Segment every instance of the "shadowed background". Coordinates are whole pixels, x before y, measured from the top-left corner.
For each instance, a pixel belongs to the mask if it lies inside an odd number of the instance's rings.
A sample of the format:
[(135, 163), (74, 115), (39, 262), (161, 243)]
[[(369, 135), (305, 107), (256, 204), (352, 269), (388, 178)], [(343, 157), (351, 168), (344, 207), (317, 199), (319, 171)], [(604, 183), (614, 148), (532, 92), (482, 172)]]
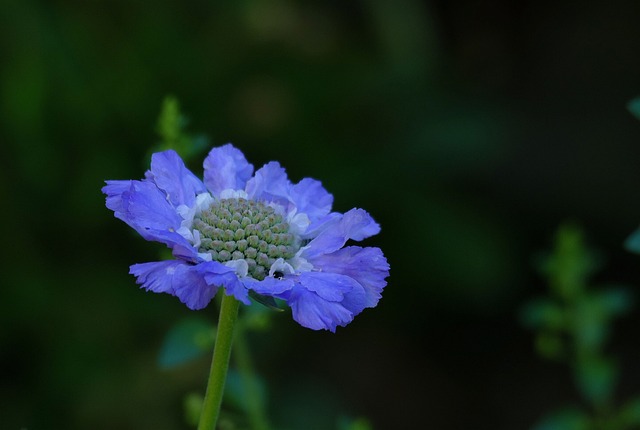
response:
[[(640, 259), (624, 251), (622, 243), (640, 222), (640, 123), (624, 107), (640, 90), (640, 4), (634, 2), (468, 1), (189, 1), (19, 1), (0, 4), (0, 197), (3, 207), (3, 253), (0, 282), (0, 427), (10, 429), (184, 429), (183, 395), (203, 389), (210, 358), (168, 372), (158, 368), (156, 357), (166, 331), (191, 312), (174, 297), (142, 292), (128, 273), (129, 264), (157, 260), (162, 245), (145, 242), (106, 209), (100, 190), (105, 179), (135, 179), (143, 177), (151, 147), (157, 143), (156, 120), (165, 95), (174, 94), (189, 118), (189, 132), (206, 134), (213, 146), (233, 141), (256, 167), (277, 159), (295, 182), (307, 176), (319, 179), (335, 197), (335, 211), (364, 207), (382, 226), (381, 234), (365, 242), (382, 248), (391, 263), (391, 277), (378, 308), (367, 310), (335, 335), (300, 328), (287, 313), (275, 315), (271, 331), (251, 339), (256, 368), (268, 384), (270, 418), (276, 428), (326, 430), (341, 416), (365, 416), (375, 429), (514, 429), (531, 427), (545, 412), (578, 399), (567, 371), (534, 355), (532, 334), (520, 326), (517, 315), (523, 303), (545, 290), (532, 264), (535, 254), (549, 248), (556, 225), (568, 219), (581, 223), (592, 245), (603, 250), (607, 264), (599, 279), (640, 286)], [(619, 357), (624, 377), (619, 396), (635, 393), (640, 385), (640, 349), (636, 337), (640, 308), (618, 323), (609, 348)], [(202, 154), (189, 166), (200, 177)], [(197, 313), (214, 321), (215, 306)]]

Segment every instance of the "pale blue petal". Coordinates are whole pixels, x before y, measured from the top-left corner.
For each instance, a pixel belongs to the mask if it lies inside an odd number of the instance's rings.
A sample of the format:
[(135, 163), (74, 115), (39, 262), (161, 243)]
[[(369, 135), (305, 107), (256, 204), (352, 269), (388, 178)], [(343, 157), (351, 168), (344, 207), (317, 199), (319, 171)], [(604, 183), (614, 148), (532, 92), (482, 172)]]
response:
[(138, 231), (150, 229), (155, 230), (176, 230), (180, 227), (182, 219), (167, 199), (166, 194), (153, 183), (148, 181), (131, 181), (131, 185), (128, 191), (125, 191), (122, 196), (125, 219), (127, 223)]
[(277, 202), (287, 209), (290, 199), (289, 194), (290, 184), (285, 171), (278, 162), (269, 162), (257, 171), (254, 176), (247, 183), (246, 190), (250, 199)]
[(380, 231), (380, 227), (371, 217), (367, 212), (362, 209), (352, 209), (346, 213), (337, 221), (333, 221), (310, 242), (307, 249), (301, 254), (304, 258), (309, 259), (338, 250), (350, 239), (359, 241), (365, 238), (376, 234)]
[(214, 196), (218, 196), (220, 192), (226, 189), (244, 190), (248, 179), (250, 178), (253, 172), (253, 165), (249, 164), (241, 151), (230, 144), (212, 149), (204, 161), (204, 182), (207, 188), (212, 192)]
[(196, 195), (206, 192), (205, 186), (185, 165), (183, 161), (175, 151), (171, 150), (167, 150), (159, 153), (153, 153), (151, 161), (151, 170), (147, 177), (152, 179), (159, 188), (165, 192), (169, 201), (176, 207), (180, 205), (192, 206), (194, 204)]
[(101, 189), (102, 193), (106, 195), (106, 207), (114, 212), (115, 217), (124, 221), (125, 221), (125, 206), (123, 202), (123, 194), (130, 190), (133, 180), (110, 180), (104, 182), (108, 184)]
[(167, 261), (153, 262), (131, 265), (129, 273), (137, 277), (136, 283), (141, 285), (145, 290), (157, 293), (166, 293), (174, 295), (173, 280), (177, 267), (186, 265), (183, 261), (169, 260)]
[(330, 212), (333, 202), (333, 196), (327, 192), (319, 181), (309, 178), (304, 178), (298, 183), (292, 186), (290, 192), (291, 201), (295, 204), (297, 211), (307, 214), (312, 224), (323, 218)]
[(356, 246), (352, 246), (344, 248), (332, 253), (323, 255), (311, 260), (312, 264), (323, 271), (342, 274), (354, 279), (363, 287), (366, 294), (365, 307), (372, 307), (376, 306), (387, 283), (385, 279), (389, 276), (389, 265), (380, 248), (370, 247), (364, 248)]

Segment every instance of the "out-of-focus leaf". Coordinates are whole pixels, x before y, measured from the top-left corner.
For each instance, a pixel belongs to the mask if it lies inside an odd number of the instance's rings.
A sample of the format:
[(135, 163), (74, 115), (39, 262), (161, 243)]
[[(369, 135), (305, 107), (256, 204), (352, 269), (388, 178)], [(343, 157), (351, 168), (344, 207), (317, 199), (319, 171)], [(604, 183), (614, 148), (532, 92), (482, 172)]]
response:
[(251, 290), (249, 290), (249, 295), (252, 299), (266, 307), (273, 310), (278, 311), (283, 311), (273, 297), (267, 296), (262, 295)]
[(527, 304), (522, 310), (521, 315), (522, 322), (528, 327), (534, 329), (541, 328), (541, 327), (553, 330), (558, 330), (564, 328), (565, 324), (565, 319), (563, 309), (557, 304), (551, 300), (547, 299), (536, 299)]
[(633, 99), (628, 103), (627, 107), (630, 112), (637, 118), (640, 119), (640, 97), (636, 97), (638, 98)]
[(632, 233), (626, 240), (624, 244), (625, 247), (628, 251), (640, 254), (640, 229), (638, 229)]
[(590, 421), (589, 418), (583, 411), (572, 409), (559, 411), (545, 418), (532, 429), (534, 430), (588, 430)]
[(576, 377), (578, 387), (585, 398), (595, 405), (601, 405), (606, 404), (611, 397), (617, 380), (618, 370), (616, 366), (611, 360), (607, 360), (600, 358), (594, 358), (586, 360), (580, 360), (576, 369)]
[(637, 428), (637, 426), (640, 426), (640, 397), (635, 397), (628, 401), (625, 405), (621, 407), (616, 419), (619, 424), (620, 428)]
[(565, 347), (561, 337), (558, 334), (545, 332), (542, 332), (537, 335), (535, 344), (537, 352), (544, 358), (552, 360), (558, 360), (564, 357), (565, 353)]
[(341, 417), (338, 421), (338, 427), (337, 425), (338, 430), (373, 430), (371, 423), (367, 419), (363, 417), (355, 418), (356, 419), (351, 418)]
[(212, 348), (215, 338), (215, 326), (202, 318), (192, 317), (183, 320), (170, 329), (164, 341), (158, 357), (158, 362), (161, 367), (166, 369), (180, 365), (195, 359), (207, 352)]
[(577, 350), (594, 352), (601, 348), (606, 339), (608, 332), (608, 327), (604, 304), (600, 302), (597, 295), (591, 294), (585, 295), (577, 299), (572, 310), (572, 330), (575, 340)]
[(186, 423), (191, 426), (197, 426), (201, 413), (204, 400), (203, 396), (198, 393), (190, 393), (185, 396), (183, 401), (183, 405)]
[(264, 404), (266, 397), (266, 387), (264, 381), (258, 377), (252, 377), (254, 378), (250, 383), (257, 390), (253, 393), (248, 393), (246, 384), (244, 383), (243, 378), (248, 378), (253, 376), (246, 375), (242, 375), (237, 371), (230, 368), (227, 374), (227, 379), (225, 387), (225, 394), (224, 401), (233, 406), (246, 412), (250, 412), (249, 395), (258, 396), (257, 402)]
[(627, 313), (633, 305), (633, 296), (630, 289), (623, 287), (609, 287), (611, 288), (601, 290), (594, 294), (595, 298), (600, 304), (607, 317), (611, 317)]
[(553, 253), (542, 266), (542, 271), (548, 276), (551, 289), (562, 298), (567, 300), (579, 295), (586, 284), (587, 278), (600, 266), (598, 255), (585, 247), (582, 230), (571, 224), (560, 227), (556, 235), (555, 246)]

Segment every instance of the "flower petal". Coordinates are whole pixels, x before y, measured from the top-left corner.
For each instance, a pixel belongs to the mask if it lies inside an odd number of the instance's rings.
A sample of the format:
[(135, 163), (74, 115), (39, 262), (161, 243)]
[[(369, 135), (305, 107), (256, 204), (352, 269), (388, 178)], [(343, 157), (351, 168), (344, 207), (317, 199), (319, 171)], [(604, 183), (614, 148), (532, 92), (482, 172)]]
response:
[[(122, 220), (137, 231), (145, 240), (162, 242), (172, 249), (175, 256), (180, 256), (192, 261), (196, 258), (197, 253), (189, 241), (176, 232), (181, 226), (182, 218), (171, 205), (163, 191), (158, 188), (152, 181), (109, 181), (112, 182), (102, 189), (107, 195), (107, 205), (111, 205), (110, 209), (115, 210), (115, 216)], [(123, 182), (129, 182), (129, 188), (125, 190)], [(117, 192), (122, 192), (118, 197)]]
[(243, 278), (242, 281), (246, 288), (250, 289), (260, 294), (275, 297), (282, 298), (281, 295), (293, 288), (295, 283), (293, 279), (286, 277), (279, 279), (269, 276), (260, 281), (252, 278)]
[(106, 195), (106, 207), (114, 212), (115, 217), (124, 221), (125, 221), (125, 205), (123, 202), (123, 194), (130, 189), (133, 181), (131, 180), (110, 180), (104, 182), (108, 184), (101, 189), (102, 193)]
[(303, 326), (315, 330), (326, 329), (335, 332), (337, 326), (344, 326), (353, 320), (353, 314), (340, 302), (329, 301), (324, 299), (314, 292), (298, 285), (292, 291), (288, 298), (288, 303), (292, 310), (293, 319)]
[(289, 202), (289, 192), (290, 184), (285, 171), (278, 162), (269, 162), (259, 169), (251, 179), (247, 182), (246, 189), (249, 198), (255, 200), (261, 200), (275, 202), (282, 205), (283, 207), (288, 208)]
[(235, 190), (244, 189), (247, 181), (251, 176), (253, 172), (253, 165), (249, 164), (241, 151), (230, 144), (219, 147), (213, 148), (204, 161), (204, 182), (208, 189), (217, 197), (222, 190), (231, 189)]
[(185, 262), (174, 260), (167, 260), (169, 261), (153, 262), (131, 265), (129, 273), (137, 277), (136, 283), (141, 285), (145, 290), (157, 293), (168, 293), (174, 295), (173, 280), (174, 275), (178, 266), (184, 266)]
[(199, 270), (203, 275), (206, 282), (210, 285), (220, 286), (224, 287), (225, 294), (229, 296), (233, 296), (244, 304), (248, 305), (251, 303), (248, 297), (248, 291), (238, 278), (233, 267), (230, 267), (220, 263), (213, 261), (211, 262), (203, 263), (198, 265)]
[(389, 265), (381, 250), (378, 248), (370, 247), (364, 248), (356, 246), (350, 246), (329, 254), (322, 255), (312, 260), (313, 266), (321, 269), (326, 272), (330, 272), (342, 274), (354, 279), (364, 288), (365, 294), (365, 307), (372, 307), (376, 306), (381, 296), (382, 291), (387, 283), (385, 279), (389, 276)]
[(205, 186), (185, 165), (183, 161), (175, 151), (171, 150), (167, 150), (159, 153), (152, 154), (150, 174), (146, 176), (153, 180), (158, 187), (165, 192), (169, 201), (176, 207), (180, 205), (192, 206), (195, 200), (196, 195), (202, 193), (207, 192)]
[(307, 259), (311, 259), (320, 255), (333, 252), (341, 248), (350, 239), (359, 241), (365, 238), (376, 234), (380, 231), (380, 227), (371, 217), (367, 212), (362, 209), (353, 209), (345, 213), (341, 218), (327, 222), (327, 227), (319, 233), (317, 237), (308, 244), (301, 256)]
[(356, 281), (346, 276), (339, 274), (323, 272), (302, 272), (299, 277), (300, 284), (310, 291), (314, 292), (325, 300), (334, 301), (339, 301), (343, 300), (345, 294), (351, 291), (357, 285)]
[(309, 178), (304, 178), (298, 183), (292, 186), (290, 192), (291, 200), (295, 205), (298, 212), (306, 213), (312, 223), (317, 221), (329, 214), (333, 203), (333, 196), (327, 192), (319, 181)]

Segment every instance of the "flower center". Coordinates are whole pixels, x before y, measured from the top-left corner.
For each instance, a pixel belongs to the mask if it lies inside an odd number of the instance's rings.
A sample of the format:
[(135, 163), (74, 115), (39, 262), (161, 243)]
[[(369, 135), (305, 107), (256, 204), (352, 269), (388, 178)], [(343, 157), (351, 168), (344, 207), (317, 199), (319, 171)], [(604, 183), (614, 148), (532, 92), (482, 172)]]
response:
[(240, 198), (230, 198), (215, 201), (210, 207), (195, 215), (193, 222), (193, 230), (199, 231), (201, 240), (199, 252), (211, 254), (214, 261), (224, 262), (243, 259), (247, 262), (249, 275), (258, 280), (264, 279), (275, 260), (279, 258), (288, 259), (292, 258), (298, 250), (300, 246), (294, 235), (289, 232), (289, 225), (273, 208), (258, 201), (253, 201)]

